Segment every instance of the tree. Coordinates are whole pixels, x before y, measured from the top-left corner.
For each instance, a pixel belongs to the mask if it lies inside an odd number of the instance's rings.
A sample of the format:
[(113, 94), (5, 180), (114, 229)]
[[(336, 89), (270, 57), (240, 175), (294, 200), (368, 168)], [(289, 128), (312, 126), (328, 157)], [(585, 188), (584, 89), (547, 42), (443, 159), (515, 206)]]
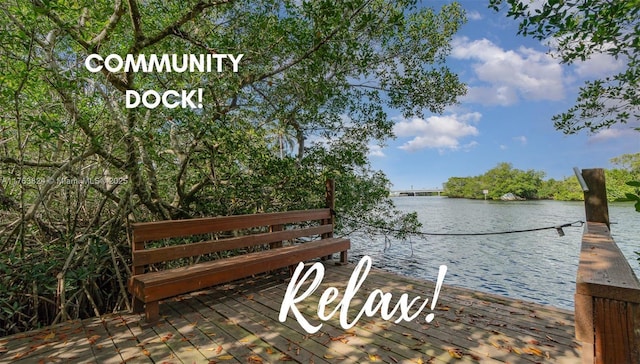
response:
[(640, 153), (634, 153), (632, 154), (624, 154), (614, 158), (610, 160), (611, 163), (617, 165), (630, 172), (636, 174), (638, 179), (640, 179)]
[(618, 123), (624, 124), (630, 121), (637, 121), (640, 116), (640, 92), (639, 84), (640, 72), (638, 54), (640, 47), (640, 1), (565, 0), (547, 0), (539, 7), (539, 2), (532, 2), (524, 0), (490, 0), (490, 7), (497, 11), (504, 5), (507, 9), (507, 16), (520, 20), (519, 34), (546, 41), (553, 44), (553, 52), (559, 56), (563, 63), (587, 60), (595, 54), (607, 54), (627, 63), (625, 70), (617, 74), (597, 80), (587, 81), (580, 89), (575, 105), (565, 112), (553, 117), (555, 127), (567, 134), (572, 134), (584, 129), (593, 132), (606, 128)]
[[(0, 336), (43, 323), (122, 308), (128, 301), (124, 283), (129, 257), (126, 230), (129, 222), (308, 208), (323, 205), (324, 178), (336, 178), (339, 222), (358, 226), (339, 217), (353, 216), (366, 222), (367, 216), (387, 216), (390, 223), (416, 220), (409, 215), (405, 221), (387, 200), (387, 179), (368, 165), (368, 146), (392, 138), (392, 122), (384, 110), (395, 109), (406, 115), (419, 115), (422, 111), (441, 112), (466, 90), (444, 64), (451, 38), (465, 19), (458, 4), (446, 4), (439, 10), (417, 6), (415, 1), (354, 0), (344, 1), (201, 0), (171, 1), (7, 0), (0, 4), (0, 159), (0, 272)], [(90, 72), (84, 62), (89, 56), (170, 54), (243, 55), (237, 72), (135, 72), (131, 70)], [(203, 90), (203, 108), (126, 108), (123, 101), (127, 90), (199, 89)]]
[(539, 196), (538, 192), (543, 186), (543, 181), (544, 173), (539, 171), (530, 170), (526, 171), (515, 169), (510, 163), (502, 162), (495, 167), (489, 170), (480, 176), (468, 177), (452, 177), (444, 184), (445, 194), (450, 197), (459, 197), (476, 199), (485, 198), (482, 190), (488, 190), (487, 198), (498, 200), (505, 194), (512, 193), (517, 196), (528, 199), (536, 199), (543, 196)]
[[(625, 154), (611, 159), (610, 162), (623, 168), (610, 171), (616, 173), (606, 174), (607, 182), (608, 195), (612, 194), (617, 198), (621, 200), (634, 201), (635, 211), (640, 212), (640, 153), (636, 153), (632, 154)], [(613, 180), (616, 187), (614, 191), (609, 191), (610, 181)], [(626, 181), (625, 185), (615, 184), (615, 181)]]

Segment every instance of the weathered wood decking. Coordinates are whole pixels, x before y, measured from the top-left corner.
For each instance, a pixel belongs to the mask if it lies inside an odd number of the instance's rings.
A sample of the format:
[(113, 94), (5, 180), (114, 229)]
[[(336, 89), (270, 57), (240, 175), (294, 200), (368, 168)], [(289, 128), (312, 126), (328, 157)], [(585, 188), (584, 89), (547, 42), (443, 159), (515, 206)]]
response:
[[(93, 319), (72, 322), (41, 330), (0, 338), (0, 362), (35, 363), (272, 363), (285, 362), (314, 363), (359, 363), (370, 362), (403, 363), (450, 363), (454, 362), (509, 363), (578, 363), (580, 350), (574, 339), (573, 312), (445, 285), (441, 290), (433, 322), (427, 324), (424, 319), (431, 304), (413, 321), (397, 323), (382, 320), (379, 315), (362, 318), (354, 328), (343, 331), (336, 317), (325, 323), (317, 334), (307, 334), (290, 314), (285, 324), (278, 321), (278, 314), (288, 280), (288, 274), (278, 273), (233, 283), (165, 301), (160, 307), (161, 321), (154, 326), (146, 325), (142, 317), (124, 312)], [(394, 294), (394, 304), (403, 292), (411, 298), (418, 296), (432, 298), (434, 290), (434, 283), (411, 279), (373, 269), (359, 292), (360, 301), (354, 301), (354, 311), (358, 310), (368, 293), (377, 288)], [(327, 286), (338, 287), (342, 293), (355, 266), (350, 264), (345, 266), (327, 266), (323, 283), (309, 300), (298, 306), (311, 322), (319, 324), (316, 313), (319, 296)]]

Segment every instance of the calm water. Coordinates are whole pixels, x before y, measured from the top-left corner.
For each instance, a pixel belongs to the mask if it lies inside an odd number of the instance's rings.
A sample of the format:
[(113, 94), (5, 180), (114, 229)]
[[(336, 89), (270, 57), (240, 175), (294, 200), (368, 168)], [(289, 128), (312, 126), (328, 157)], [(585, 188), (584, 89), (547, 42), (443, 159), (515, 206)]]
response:
[[(404, 275), (435, 281), (441, 263), (448, 267), (445, 283), (522, 299), (573, 310), (573, 298), (581, 238), (583, 227), (563, 228), (565, 235), (561, 238), (555, 230), (546, 230), (516, 234), (460, 237), (450, 236), (431, 236), (404, 241), (390, 240), (390, 244), (386, 250), (383, 236), (352, 236), (351, 258), (358, 259), (365, 254), (372, 257), (375, 266)], [(393, 200), (402, 211), (416, 211), (423, 226), (422, 231), (437, 233), (471, 233), (520, 230), (559, 225), (585, 219), (583, 202), (536, 201), (510, 202), (482, 201), (436, 197), (398, 197)], [(635, 212), (631, 204), (616, 203), (609, 205), (612, 235), (639, 277), (640, 267), (633, 252), (640, 251), (640, 213)]]

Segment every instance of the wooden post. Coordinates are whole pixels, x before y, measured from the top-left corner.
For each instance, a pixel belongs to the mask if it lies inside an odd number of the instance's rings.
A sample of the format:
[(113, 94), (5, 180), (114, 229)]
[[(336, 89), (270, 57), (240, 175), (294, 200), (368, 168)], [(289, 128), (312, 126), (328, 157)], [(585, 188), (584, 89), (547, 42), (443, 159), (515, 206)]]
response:
[(594, 364), (595, 348), (594, 342), (595, 338), (595, 334), (593, 308), (593, 296), (577, 293), (574, 296), (574, 305), (575, 309), (574, 313), (575, 329), (575, 335), (576, 339), (581, 345), (580, 351), (581, 351), (582, 364)]
[[(330, 218), (326, 220), (322, 223), (334, 225), (335, 221), (334, 211), (335, 205), (335, 180), (331, 179), (327, 179), (325, 182), (325, 206), (331, 210)], [(333, 238), (333, 232), (323, 234), (323, 238)], [(322, 258), (327, 260), (332, 259), (332, 255), (330, 255)]]
[(590, 190), (584, 192), (586, 219), (589, 222), (605, 223), (609, 229), (610, 228), (610, 224), (608, 208), (606, 187), (604, 170), (600, 168), (598, 169), (586, 169), (582, 170), (582, 175), (589, 189)]
[(604, 169), (587, 169), (580, 172), (589, 190), (584, 193), (585, 200), (586, 224), (582, 239), (581, 251), (576, 282), (575, 309), (575, 321), (576, 339), (582, 346), (582, 362), (592, 364), (625, 363), (640, 363), (640, 284), (627, 260), (611, 237)]
[[(272, 225), (269, 227), (269, 231), (272, 232), (282, 231), (284, 227), (282, 224), (278, 224), (276, 225)], [(281, 241), (277, 242), (274, 242), (269, 244), (269, 248), (272, 249), (274, 249), (279, 248), (283, 246), (283, 242)]]
[[(141, 251), (145, 249), (145, 241), (139, 241), (136, 238), (136, 234), (134, 229), (132, 232), (132, 269), (131, 274), (133, 276), (145, 273), (145, 266), (137, 264), (136, 253), (137, 251)], [(137, 298), (132, 293), (132, 312), (137, 314), (144, 312), (145, 303)], [(130, 288), (131, 286), (131, 277), (129, 282)], [(129, 291), (131, 292), (131, 287)]]
[[(334, 212), (335, 206), (335, 180), (331, 179), (327, 179), (325, 183), (325, 189), (326, 207), (331, 210), (331, 216), (325, 223), (331, 224), (335, 224), (335, 216)], [(329, 233), (324, 237), (333, 237), (333, 233)]]
[[(328, 224), (335, 225), (335, 179), (327, 179), (325, 183), (325, 191), (326, 207), (331, 210), (331, 217), (323, 223)], [(347, 264), (347, 252), (343, 250), (340, 254), (340, 261), (335, 264)], [(323, 238), (333, 238), (333, 232), (324, 235)], [(326, 259), (331, 259), (333, 256), (327, 256)]]

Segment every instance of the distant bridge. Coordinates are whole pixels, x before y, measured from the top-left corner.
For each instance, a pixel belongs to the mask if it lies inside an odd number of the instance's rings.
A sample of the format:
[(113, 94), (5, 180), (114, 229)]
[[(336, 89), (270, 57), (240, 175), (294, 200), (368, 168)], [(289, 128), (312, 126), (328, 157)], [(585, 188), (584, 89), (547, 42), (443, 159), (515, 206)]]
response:
[(390, 191), (390, 196), (426, 196), (435, 195), (440, 196), (443, 191), (443, 189), (434, 188), (432, 189), (420, 189), (400, 190), (396, 190)]

